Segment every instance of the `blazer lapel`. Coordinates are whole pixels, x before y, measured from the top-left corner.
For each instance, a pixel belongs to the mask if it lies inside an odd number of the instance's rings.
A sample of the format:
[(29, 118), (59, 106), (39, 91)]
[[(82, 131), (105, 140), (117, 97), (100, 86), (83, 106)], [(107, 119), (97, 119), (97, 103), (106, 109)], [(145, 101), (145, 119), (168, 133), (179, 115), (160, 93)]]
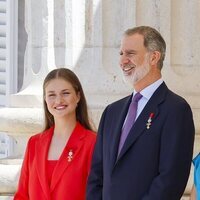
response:
[(111, 137), (109, 141), (113, 141), (113, 143), (110, 143), (111, 147), (110, 155), (111, 159), (111, 171), (115, 165), (117, 159), (118, 153), (119, 139), (120, 141), (122, 127), (127, 113), (132, 96), (133, 95), (129, 95), (123, 102), (122, 100), (122, 104), (118, 106), (118, 109), (114, 115), (116, 117), (114, 127), (111, 127), (112, 132)]
[(38, 175), (39, 180), (41, 184), (41, 186), (45, 194), (47, 199), (50, 199), (50, 194), (47, 177), (46, 172), (46, 165), (47, 155), (49, 147), (53, 133), (54, 127), (52, 127), (45, 132), (41, 134), (41, 137), (39, 141), (36, 145), (35, 149), (36, 153), (36, 168)]
[(58, 183), (66, 169), (71, 166), (72, 163), (73, 165), (73, 160), (76, 158), (80, 151), (83, 144), (83, 139), (85, 136), (85, 131), (83, 127), (78, 123), (77, 124), (71, 135), (67, 144), (56, 166), (52, 175), (52, 179), (50, 187), (51, 192), (52, 192)]
[(147, 125), (146, 125), (150, 115), (152, 112), (154, 115), (154, 117), (152, 119), (152, 123), (158, 117), (159, 113), (159, 105), (164, 101), (166, 94), (166, 93), (168, 89), (164, 82), (155, 92), (152, 96), (148, 103), (147, 103), (145, 107), (136, 121), (131, 129), (129, 134), (126, 140), (118, 158), (116, 163), (119, 161), (128, 150), (135, 142), (140, 136), (140, 135), (144, 133), (145, 130), (147, 130)]

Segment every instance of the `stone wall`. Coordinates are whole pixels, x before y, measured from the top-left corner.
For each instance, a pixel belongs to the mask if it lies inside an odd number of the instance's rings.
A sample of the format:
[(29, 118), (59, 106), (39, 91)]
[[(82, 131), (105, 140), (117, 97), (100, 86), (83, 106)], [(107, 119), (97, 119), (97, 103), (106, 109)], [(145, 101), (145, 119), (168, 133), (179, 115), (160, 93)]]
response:
[[(19, 92), (10, 96), (10, 108), (0, 108), (0, 131), (9, 134), (17, 140), (17, 146), (16, 151), (17, 159), (8, 159), (0, 161), (0, 194), (5, 195), (11, 194), (15, 191), (22, 159), (27, 140), (31, 135), (38, 132), (42, 129), (43, 119), (41, 93), (41, 86), (43, 79), (48, 72), (58, 66), (66, 66), (73, 70), (79, 77), (82, 83), (89, 104), (91, 116), (97, 126), (103, 109), (109, 103), (130, 93), (131, 89), (123, 83), (120, 70), (118, 63), (119, 59), (119, 46), (121, 36), (124, 30), (130, 27), (141, 25), (147, 25), (152, 26), (158, 29), (166, 40), (167, 46), (167, 53), (163, 71), (163, 77), (170, 89), (184, 97), (190, 104), (193, 110), (196, 129), (196, 138), (195, 142), (194, 155), (200, 150), (200, 143), (199, 139), (200, 127), (199, 120), (200, 122), (200, 85), (198, 81), (200, 73), (200, 58), (199, 54), (200, 50), (200, 36), (199, 15), (200, 0), (175, 0), (177, 1), (165, 0), (94, 0), (32, 0), (28, 1), (24, 1), (24, 27), (27, 37), (23, 44), (26, 43), (24, 58), (20, 63), (24, 63), (24, 67), (20, 66), (20, 71), (23, 70), (22, 80), (19, 81), (22, 86)], [(193, 167), (185, 194), (189, 194), (193, 180), (192, 179)]]

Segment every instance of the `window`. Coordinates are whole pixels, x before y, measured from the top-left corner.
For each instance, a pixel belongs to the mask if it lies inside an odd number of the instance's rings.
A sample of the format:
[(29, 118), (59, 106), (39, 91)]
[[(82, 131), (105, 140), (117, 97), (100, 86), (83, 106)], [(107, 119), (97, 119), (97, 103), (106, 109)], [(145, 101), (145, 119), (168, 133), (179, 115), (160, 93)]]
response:
[(9, 105), (9, 95), (16, 92), (17, 90), (17, 41), (18, 33), (17, 29), (18, 23), (17, 24), (18, 19), (17, 10), (17, 0), (13, 1), (14, 0), (0, 0), (0, 106), (4, 106)]

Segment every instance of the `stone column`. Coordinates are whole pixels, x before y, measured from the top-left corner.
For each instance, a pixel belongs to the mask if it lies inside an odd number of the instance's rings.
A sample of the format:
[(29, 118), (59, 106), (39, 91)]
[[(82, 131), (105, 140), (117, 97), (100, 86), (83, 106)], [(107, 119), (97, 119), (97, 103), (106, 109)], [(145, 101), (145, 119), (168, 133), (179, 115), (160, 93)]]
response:
[[(171, 38), (172, 44), (171, 49), (171, 65), (174, 75), (174, 80), (176, 80), (176, 90), (182, 93), (187, 96), (193, 95), (199, 97), (200, 86), (198, 83), (200, 71), (200, 64), (199, 66), (200, 60), (199, 54), (200, 46), (200, 38), (198, 33), (200, 29), (200, 27), (197, 25), (200, 18), (199, 10), (200, 6), (200, 1), (189, 1), (185, 0), (183, 1), (177, 0), (179, 1), (173, 1), (172, 5), (172, 16), (173, 18), (171, 26)], [(182, 86), (185, 82), (184, 87)]]
[(199, 55), (200, 47), (200, 38), (198, 33), (200, 29), (198, 22), (200, 18), (200, 15), (198, 11), (200, 7), (200, 2), (198, 1), (177, 0), (171, 2), (171, 22), (170, 26), (171, 30), (169, 37), (170, 41), (170, 45), (167, 50), (170, 57), (170, 61), (164, 70), (164, 77), (170, 88), (171, 88), (179, 94), (185, 97), (189, 102), (193, 109), (193, 111), (197, 133), (200, 133), (200, 122), (199, 124), (200, 116), (200, 100), (199, 102), (200, 95), (199, 91), (200, 91), (199, 79), (200, 69), (200, 59)]
[[(52, 69), (56, 67), (65, 66), (73, 70), (79, 77), (84, 89), (92, 115), (91, 116), (97, 126), (103, 108), (109, 103), (130, 93), (131, 88), (127, 88), (123, 82), (119, 65), (119, 48), (121, 36), (125, 29), (135, 26), (144, 25), (153, 26), (159, 30), (165, 39), (167, 44), (167, 53), (163, 69), (163, 77), (169, 87), (176, 92), (187, 99), (193, 110), (197, 134), (200, 132), (200, 91), (199, 79), (200, 69), (199, 65), (200, 61), (199, 53), (200, 51), (200, 38), (198, 33), (200, 32), (199, 21), (200, 15), (198, 11), (200, 7), (199, 0), (190, 1), (186, 0), (167, 1), (155, 0), (151, 1), (143, 0), (125, 0), (127, 1), (116, 0), (25, 0), (25, 28), (28, 38), (25, 55), (24, 73), (23, 86), (20, 92), (11, 96), (11, 107), (18, 107), (0, 109), (0, 132), (5, 132), (14, 137), (18, 142), (17, 154), (22, 158), (27, 139), (33, 134), (39, 132), (42, 128), (43, 120), (41, 89), (44, 76)], [(195, 142), (195, 155), (200, 148), (199, 135)], [(189, 192), (192, 181), (192, 172), (189, 183), (187, 187), (187, 193)], [(16, 178), (16, 173), (12, 172), (12, 177), (8, 176), (9, 181), (14, 175)], [(14, 192), (13, 185), (8, 191)], [(0, 184), (3, 176), (0, 173)], [(12, 162), (7, 162), (8, 166), (12, 165)], [(19, 170), (15, 165), (12, 169)], [(0, 166), (4, 170), (4, 166)]]
[[(86, 25), (84, 26), (80, 25), (81, 30), (79, 31), (83, 33), (84, 39), (83, 47), (75, 66), (74, 70), (78, 75), (85, 89), (88, 100), (93, 109), (102, 109), (110, 102), (114, 100), (119, 98), (122, 94), (127, 94), (128, 90), (125, 86), (122, 80), (121, 74), (118, 62), (119, 60), (119, 50), (120, 36), (124, 30), (124, 28), (130, 26), (134, 21), (134, 10), (135, 5), (134, 1), (126, 1), (125, 3), (120, 1), (112, 2), (114, 1), (106, 0), (101, 1), (99, 0), (85, 0), (85, 21), (81, 21)], [(134, 9), (129, 12), (127, 12), (127, 9), (131, 7)], [(123, 20), (125, 16), (128, 20)], [(79, 38), (73, 38), (76, 40)]]
[(54, 43), (54, 0), (43, 0), (39, 1), (35, 0), (30, 1), (25, 1), (25, 29), (27, 33), (28, 37), (24, 58), (24, 70), (23, 83), (20, 92), (11, 96), (11, 107), (41, 107), (41, 101), (42, 83), (45, 76), (50, 70), (55, 68)]
[(137, 0), (136, 13), (136, 21), (137, 25), (145, 25), (152, 26), (158, 29), (159, 31), (160, 27), (160, 7), (161, 2), (157, 0), (151, 1), (141, 0)]

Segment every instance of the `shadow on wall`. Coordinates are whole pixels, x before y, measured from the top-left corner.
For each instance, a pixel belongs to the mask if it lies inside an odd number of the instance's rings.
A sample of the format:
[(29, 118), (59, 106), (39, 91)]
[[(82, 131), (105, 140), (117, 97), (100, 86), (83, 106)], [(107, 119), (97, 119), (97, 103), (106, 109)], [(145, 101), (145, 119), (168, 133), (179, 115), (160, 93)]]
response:
[(25, 51), (27, 43), (28, 37), (27, 33), (25, 29), (25, 0), (18, 0), (18, 86), (17, 90), (20, 91), (21, 88), (23, 83), (24, 71), (24, 59)]

